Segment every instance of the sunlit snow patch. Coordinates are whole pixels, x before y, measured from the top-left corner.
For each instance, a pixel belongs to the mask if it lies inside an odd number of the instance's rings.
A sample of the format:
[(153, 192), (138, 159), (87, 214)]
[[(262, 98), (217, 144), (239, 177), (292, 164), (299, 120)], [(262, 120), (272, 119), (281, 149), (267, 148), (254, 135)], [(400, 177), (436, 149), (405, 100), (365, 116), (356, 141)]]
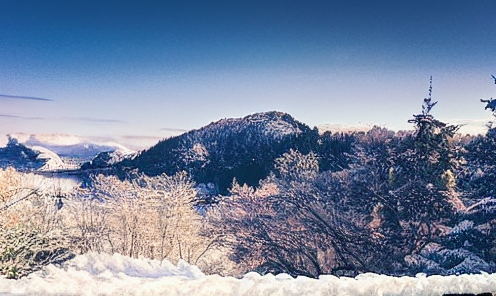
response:
[(16, 281), (0, 278), (0, 295), (7, 294), (21, 295), (32, 294), (97, 295), (215, 295), (382, 295), (442, 295), (446, 293), (479, 293), (496, 291), (496, 274), (465, 275), (442, 277), (443, 276), (392, 277), (374, 274), (363, 274), (354, 278), (338, 277), (326, 275), (317, 280), (304, 277), (293, 278), (285, 274), (261, 276), (255, 273), (249, 273), (240, 279), (215, 275), (205, 275), (196, 267), (181, 261), (176, 266), (166, 261), (162, 262), (154, 260), (134, 259), (116, 254), (112, 256), (103, 254), (91, 253), (75, 257), (59, 268), (52, 265), (43, 270)]

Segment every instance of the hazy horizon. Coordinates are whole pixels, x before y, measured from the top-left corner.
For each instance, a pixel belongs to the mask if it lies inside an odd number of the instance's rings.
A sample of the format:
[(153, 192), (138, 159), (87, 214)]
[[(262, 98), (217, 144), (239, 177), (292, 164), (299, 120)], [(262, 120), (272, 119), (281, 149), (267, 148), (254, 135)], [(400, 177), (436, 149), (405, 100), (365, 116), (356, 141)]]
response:
[[(67, 146), (79, 144), (90, 143), (99, 145), (114, 146), (124, 146), (120, 149), (129, 149), (135, 151), (147, 149), (153, 146), (162, 140), (180, 135), (189, 131), (177, 131), (169, 131), (168, 135), (160, 136), (142, 136), (138, 135), (110, 136), (84, 136), (76, 134), (58, 133), (22, 133), (17, 132), (0, 134), (0, 148), (7, 145), (9, 136), (16, 138), (19, 142), (24, 143), (28, 142), (32, 137), (41, 143), (57, 146)], [(340, 124), (324, 124), (316, 126), (321, 134), (327, 131), (336, 132), (365, 132), (375, 126), (389, 128), (385, 125), (375, 124), (359, 123), (354, 125)], [(485, 134), (487, 130), (487, 121), (481, 120), (478, 122), (472, 122), (463, 126), (464, 122), (458, 122), (461, 126), (457, 133), (463, 135), (468, 134), (472, 135)], [(390, 129), (396, 132), (402, 131), (398, 129)], [(413, 130), (413, 126), (410, 128), (402, 130)]]

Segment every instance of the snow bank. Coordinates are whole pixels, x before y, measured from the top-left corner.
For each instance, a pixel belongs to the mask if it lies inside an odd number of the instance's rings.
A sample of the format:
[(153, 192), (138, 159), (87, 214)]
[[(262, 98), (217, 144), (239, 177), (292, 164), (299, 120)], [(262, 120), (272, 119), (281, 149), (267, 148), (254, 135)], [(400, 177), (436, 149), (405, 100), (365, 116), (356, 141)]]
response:
[(51, 192), (60, 190), (62, 194), (63, 193), (67, 193), (71, 191), (76, 187), (80, 185), (80, 181), (75, 177), (67, 176), (69, 177), (49, 177), (32, 173), (28, 173), (23, 175), (23, 186), (27, 188), (35, 188), (43, 192)]
[(52, 151), (44, 147), (40, 146), (34, 146), (30, 148), (40, 154), (37, 157), (37, 159), (41, 159), (45, 160), (45, 164), (40, 168), (38, 170), (42, 171), (46, 171), (71, 168), (70, 166), (66, 165), (58, 155)]
[(363, 274), (354, 278), (338, 277), (326, 275), (317, 280), (304, 277), (292, 278), (286, 274), (261, 276), (255, 273), (248, 273), (241, 279), (212, 275), (206, 276), (196, 267), (182, 261), (176, 266), (166, 261), (162, 262), (144, 259), (134, 259), (116, 254), (112, 256), (103, 254), (90, 253), (76, 257), (59, 268), (52, 265), (39, 272), (17, 281), (0, 278), (0, 295), (7, 294), (19, 295), (34, 294), (95, 295), (156, 295), (268, 295), (442, 295), (446, 293), (479, 293), (496, 291), (496, 274), (465, 275), (444, 277), (440, 276), (395, 277), (373, 274)]

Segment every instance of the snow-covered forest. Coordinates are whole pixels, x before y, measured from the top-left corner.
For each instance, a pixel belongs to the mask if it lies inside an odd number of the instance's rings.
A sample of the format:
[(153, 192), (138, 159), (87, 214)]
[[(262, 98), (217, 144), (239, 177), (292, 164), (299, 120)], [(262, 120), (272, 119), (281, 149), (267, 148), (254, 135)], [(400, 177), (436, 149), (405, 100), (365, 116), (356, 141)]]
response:
[[(189, 171), (147, 175), (136, 169), (123, 178), (112, 175), (95, 174), (81, 186), (67, 189), (28, 173), (9, 168), (0, 170), (0, 293), (121, 294), (168, 293), (172, 295), (276, 295), (442, 295), (446, 293), (471, 293), (496, 292), (496, 186), (496, 127), (489, 125), (487, 135), (463, 136), (456, 133), (458, 127), (437, 120), (429, 113), (435, 104), (430, 95), (422, 103), (422, 112), (411, 119), (414, 131), (397, 133), (376, 126), (368, 132), (325, 134), (314, 142), (321, 144), (320, 149), (312, 149), (312, 138), (299, 138), (301, 150), (290, 149), (275, 159), (268, 174), (253, 187), (233, 178), (227, 193), (213, 194), (208, 185), (197, 184)], [(198, 168), (207, 159), (209, 150), (198, 144), (190, 162)], [(494, 100), (487, 100), (487, 109), (495, 111)]]

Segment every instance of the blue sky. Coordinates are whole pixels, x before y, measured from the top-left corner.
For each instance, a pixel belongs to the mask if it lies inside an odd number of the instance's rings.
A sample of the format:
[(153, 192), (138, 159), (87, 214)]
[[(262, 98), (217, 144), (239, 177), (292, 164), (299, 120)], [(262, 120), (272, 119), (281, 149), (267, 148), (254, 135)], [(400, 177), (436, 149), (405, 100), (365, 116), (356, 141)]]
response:
[(63, 133), (102, 137), (163, 137), (184, 130), (195, 129), (222, 118), (243, 116), (256, 112), (276, 110), (287, 112), (308, 125), (373, 123), (396, 129), (410, 128), (407, 120), (420, 111), (422, 100), (428, 93), (429, 77), (433, 76), (433, 98), (439, 102), (432, 114), (449, 122), (473, 122), (482, 125), (491, 118), (478, 99), (495, 97), (496, 89), (490, 75), (496, 73), (496, 0), (381, 1), (267, 0), (183, 0), (179, 1), (81, 0), (1, 0), (0, 5), (0, 133), (20, 132), (33, 133)]

